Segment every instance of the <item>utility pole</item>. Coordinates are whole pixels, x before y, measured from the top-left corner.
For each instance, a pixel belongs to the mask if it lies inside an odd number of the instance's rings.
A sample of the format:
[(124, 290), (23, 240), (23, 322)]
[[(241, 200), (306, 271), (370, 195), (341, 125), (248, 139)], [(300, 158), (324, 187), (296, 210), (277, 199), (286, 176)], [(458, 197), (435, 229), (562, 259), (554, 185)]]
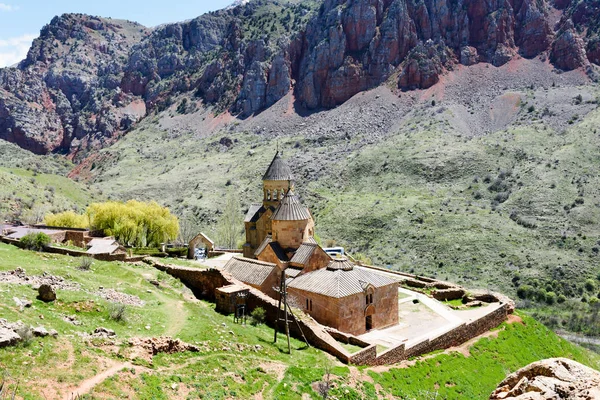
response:
[[(280, 283), (279, 294), (279, 298), (277, 316), (275, 324), (274, 343), (276, 343), (279, 330), (279, 323), (284, 320), (285, 326), (285, 331), (287, 339), (288, 349), (288, 353), (291, 354), (291, 349), (289, 329), (288, 312), (287, 292), (286, 281), (286, 276), (285, 271), (282, 271)], [(285, 317), (281, 318), (281, 313), (282, 311), (281, 306), (283, 302), (283, 313)]]

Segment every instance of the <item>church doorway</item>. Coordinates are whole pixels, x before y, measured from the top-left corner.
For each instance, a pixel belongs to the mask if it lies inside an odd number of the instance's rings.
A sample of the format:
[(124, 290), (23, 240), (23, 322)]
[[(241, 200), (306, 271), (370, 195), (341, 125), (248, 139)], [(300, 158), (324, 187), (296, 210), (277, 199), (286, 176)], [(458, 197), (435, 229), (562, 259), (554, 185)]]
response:
[(366, 317), (366, 331), (370, 331), (373, 327), (372, 322), (372, 316), (370, 315)]

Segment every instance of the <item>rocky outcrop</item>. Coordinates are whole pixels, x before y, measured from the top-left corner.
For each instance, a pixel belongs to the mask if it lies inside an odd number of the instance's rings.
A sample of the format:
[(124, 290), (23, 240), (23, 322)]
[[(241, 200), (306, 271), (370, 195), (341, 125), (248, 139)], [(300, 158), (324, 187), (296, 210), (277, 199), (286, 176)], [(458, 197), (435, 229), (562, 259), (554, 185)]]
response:
[(445, 69), (451, 69), (456, 62), (451, 51), (445, 47), (443, 43), (434, 44), (430, 39), (426, 44), (420, 44), (412, 50), (406, 59), (402, 67), (402, 71), (399, 76), (398, 83), (398, 87), (405, 90), (420, 88), (426, 89), (432, 86), (438, 82), (441, 75)]
[(508, 399), (547, 400), (567, 399), (578, 400), (590, 400), (600, 398), (600, 372), (594, 370), (574, 361), (563, 358), (557, 358), (536, 362), (527, 366), (508, 376), (491, 395), (490, 400)]
[(571, 70), (586, 66), (589, 64), (585, 49), (585, 44), (582, 38), (577, 33), (571, 21), (569, 19), (562, 28), (553, 44), (549, 59), (559, 68), (565, 70)]
[(55, 18), (41, 30), (40, 37), (35, 40), (25, 60), (16, 68), (0, 69), (0, 138), (16, 143), (23, 147), (40, 154), (56, 151), (62, 151), (75, 153), (81, 149), (99, 148), (111, 143), (133, 121), (139, 120), (146, 113), (128, 108), (133, 99), (122, 94), (119, 86), (124, 65), (132, 45), (148, 34), (148, 30), (140, 25), (125, 21), (110, 20), (76, 14), (70, 14)]
[[(151, 111), (168, 108), (181, 96), (211, 104), (218, 110), (246, 117), (271, 106), (293, 89), (298, 102), (310, 109), (335, 107), (360, 92), (377, 86), (391, 79), (402, 90), (429, 88), (458, 62), (466, 66), (481, 62), (500, 66), (519, 56), (531, 58), (548, 53), (553, 64), (560, 69), (588, 68), (590, 63), (600, 63), (599, 36), (600, 0), (577, 2), (541, 0), (430, 0), (419, 2), (404, 0), (323, 0), (319, 2), (278, 2), (266, 0), (248, 2), (184, 22), (163, 25), (151, 30), (134, 23), (75, 14), (57, 17), (43, 29), (33, 44), (26, 59), (16, 68), (0, 69), (0, 137), (37, 153), (65, 152), (78, 161), (91, 151), (111, 144)], [(555, 29), (553, 16), (562, 11), (562, 19)]]

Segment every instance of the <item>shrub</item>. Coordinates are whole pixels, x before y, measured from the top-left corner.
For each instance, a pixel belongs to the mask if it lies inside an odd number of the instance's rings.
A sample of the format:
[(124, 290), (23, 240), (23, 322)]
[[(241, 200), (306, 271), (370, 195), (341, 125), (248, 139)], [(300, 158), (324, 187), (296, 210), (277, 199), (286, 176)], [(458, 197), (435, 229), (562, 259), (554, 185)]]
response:
[(186, 247), (181, 247), (179, 248), (168, 248), (166, 249), (166, 253), (171, 257), (175, 258), (180, 257), (186, 257), (188, 253), (188, 248)]
[(121, 322), (126, 322), (127, 320), (127, 306), (123, 304), (117, 303), (111, 303), (108, 307), (109, 318), (114, 321)]
[(552, 292), (548, 292), (547, 291), (545, 300), (548, 305), (552, 305), (556, 302), (557, 298), (556, 293)]
[(561, 294), (557, 297), (557, 302), (560, 304), (564, 303), (567, 299), (565, 295)]
[(592, 279), (587, 279), (585, 282), (584, 286), (585, 288), (588, 292), (592, 292), (596, 290), (596, 284), (594, 280)]
[(25, 248), (30, 250), (41, 251), (51, 243), (51, 238), (45, 233), (40, 232), (38, 233), (30, 233), (22, 237), (20, 241), (25, 247)]
[(526, 299), (530, 297), (533, 291), (534, 290), (532, 286), (528, 285), (522, 285), (517, 289), (517, 293), (518, 297), (522, 299)]
[(79, 270), (88, 271), (90, 270), (93, 263), (93, 258), (89, 257), (81, 257), (80, 260), (78, 268)]
[(22, 342), (21, 342), (23, 346), (28, 347), (31, 343), (33, 341), (34, 335), (31, 328), (29, 326), (23, 325), (16, 330), (17, 335), (21, 338)]
[(168, 208), (162, 207), (153, 201), (148, 203), (131, 200), (125, 203), (112, 201), (101, 203), (95, 203), (89, 206), (87, 211), (92, 229), (102, 231), (108, 236), (114, 236), (116, 240), (125, 245), (139, 247), (156, 246), (176, 238), (179, 232), (179, 223), (178, 218), (171, 214)]
[(251, 325), (256, 326), (264, 323), (265, 322), (266, 314), (265, 309), (261, 307), (256, 307), (251, 313)]

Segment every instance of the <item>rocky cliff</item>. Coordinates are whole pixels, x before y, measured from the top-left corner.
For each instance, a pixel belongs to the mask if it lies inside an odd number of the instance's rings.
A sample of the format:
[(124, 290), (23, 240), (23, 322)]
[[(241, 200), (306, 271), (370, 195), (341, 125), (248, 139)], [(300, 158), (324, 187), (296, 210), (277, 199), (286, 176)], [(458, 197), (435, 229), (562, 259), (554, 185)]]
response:
[(186, 93), (217, 109), (245, 117), (271, 106), (293, 89), (298, 105), (311, 109), (335, 107), (361, 91), (386, 83), (402, 90), (424, 89), (436, 84), (445, 71), (482, 62), (500, 66), (517, 57), (548, 59), (557, 69), (568, 70), (580, 68), (591, 75), (595, 64), (600, 64), (600, 1), (535, 0), (308, 0), (300, 2), (288, 0), (253, 0), (182, 23), (164, 25), (151, 30), (134, 23), (79, 15), (66, 15), (56, 18), (42, 30), (25, 60), (16, 68), (0, 69), (0, 137), (37, 153), (64, 152), (76, 157), (111, 143), (149, 112), (170, 106), (176, 97)]

